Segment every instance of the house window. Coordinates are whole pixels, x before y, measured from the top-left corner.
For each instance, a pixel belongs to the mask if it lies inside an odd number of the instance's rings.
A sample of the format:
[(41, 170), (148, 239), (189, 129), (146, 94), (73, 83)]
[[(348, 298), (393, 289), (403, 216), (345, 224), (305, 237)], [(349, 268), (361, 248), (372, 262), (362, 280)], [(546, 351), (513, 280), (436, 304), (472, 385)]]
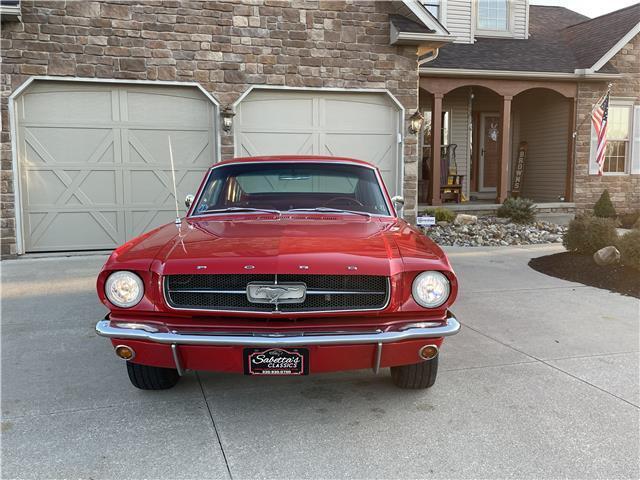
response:
[(424, 0), (421, 2), (427, 11), (428, 10), (436, 19), (440, 19), (440, 11), (441, 9), (440, 0)]
[(628, 165), (629, 161), (631, 121), (631, 105), (611, 105), (608, 112), (607, 141), (603, 171), (606, 174), (618, 174), (628, 172)]
[(503, 32), (508, 30), (508, 0), (478, 0), (477, 5), (477, 27), (479, 30), (498, 31)]

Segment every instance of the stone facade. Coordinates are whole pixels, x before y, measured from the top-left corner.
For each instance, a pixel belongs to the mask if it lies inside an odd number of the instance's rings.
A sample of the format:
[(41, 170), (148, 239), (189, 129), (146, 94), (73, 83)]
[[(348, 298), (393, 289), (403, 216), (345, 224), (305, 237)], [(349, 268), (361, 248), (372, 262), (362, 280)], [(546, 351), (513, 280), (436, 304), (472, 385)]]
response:
[[(26, 1), (22, 0), (22, 21), (9, 21), (2, 24), (2, 65), (1, 236), (3, 256), (15, 254), (15, 213), (8, 101), (9, 95), (29, 77), (42, 75), (88, 78), (178, 81), (198, 82), (224, 106), (232, 103), (252, 85), (327, 88), (386, 88), (405, 106), (406, 123), (418, 104), (418, 79), (416, 46), (389, 46), (389, 13), (395, 13), (399, 5), (393, 2), (365, 1), (269, 0), (223, 1), (191, 1), (147, 0), (143, 2), (109, 1)], [(417, 198), (417, 145), (415, 136), (406, 135), (404, 146), (404, 193), (409, 220), (413, 217)], [(233, 135), (221, 132), (222, 157), (233, 157)]]
[[(589, 174), (590, 144), (591, 123), (589, 117), (592, 107), (607, 88), (607, 82), (581, 82), (579, 86), (577, 108), (577, 117), (578, 133), (576, 139), (576, 150), (574, 184), (574, 200), (578, 212), (591, 211), (604, 189), (608, 189), (615, 207), (618, 213), (632, 212), (640, 209), (640, 175), (611, 175), (598, 176)], [(640, 104), (640, 35), (636, 35), (633, 40), (624, 47), (612, 58), (611, 62), (619, 72), (625, 74), (625, 78), (612, 81), (611, 98), (620, 97), (627, 99), (633, 99), (636, 105)]]

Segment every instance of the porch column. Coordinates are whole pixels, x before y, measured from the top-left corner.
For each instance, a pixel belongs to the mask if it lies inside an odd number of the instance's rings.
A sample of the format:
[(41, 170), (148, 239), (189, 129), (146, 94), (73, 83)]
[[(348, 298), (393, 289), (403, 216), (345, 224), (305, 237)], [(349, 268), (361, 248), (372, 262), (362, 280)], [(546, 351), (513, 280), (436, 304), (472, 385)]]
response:
[(441, 141), (442, 119), (442, 112), (443, 94), (439, 93), (433, 93), (432, 118), (431, 132), (432, 130), (431, 154), (432, 160), (430, 182), (430, 196), (429, 201), (430, 205), (441, 205), (440, 181), (441, 157)]
[(509, 177), (508, 169), (510, 154), (510, 141), (511, 135), (510, 131), (511, 119), (511, 106), (512, 96), (503, 96), (503, 101), (500, 112), (501, 121), (500, 136), (500, 142), (497, 185), (497, 194), (496, 203), (501, 203), (507, 198), (508, 192)]
[(574, 170), (575, 148), (575, 138), (573, 134), (576, 129), (576, 118), (577, 114), (576, 109), (576, 99), (572, 97), (569, 100), (569, 131), (568, 142), (567, 163), (567, 167), (565, 187), (565, 201), (569, 202), (573, 201), (573, 184)]

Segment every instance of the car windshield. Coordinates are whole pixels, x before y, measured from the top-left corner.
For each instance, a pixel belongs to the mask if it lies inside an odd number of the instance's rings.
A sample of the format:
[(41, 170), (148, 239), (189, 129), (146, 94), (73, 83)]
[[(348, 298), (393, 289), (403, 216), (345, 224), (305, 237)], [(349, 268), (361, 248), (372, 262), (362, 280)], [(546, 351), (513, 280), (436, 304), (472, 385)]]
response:
[(389, 210), (374, 170), (368, 167), (350, 164), (318, 163), (275, 163), (258, 162), (231, 164), (212, 169), (202, 193), (194, 210), (194, 214), (216, 213), (220, 212), (273, 211), (279, 212), (295, 210), (304, 211), (310, 210), (372, 215), (389, 215)]

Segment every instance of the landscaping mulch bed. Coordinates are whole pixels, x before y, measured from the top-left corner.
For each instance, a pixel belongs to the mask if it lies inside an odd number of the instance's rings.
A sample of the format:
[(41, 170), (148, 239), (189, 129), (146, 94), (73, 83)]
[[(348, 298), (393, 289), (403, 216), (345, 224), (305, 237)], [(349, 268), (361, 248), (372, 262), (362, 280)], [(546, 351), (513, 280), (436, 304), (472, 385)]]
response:
[(598, 266), (591, 256), (580, 255), (567, 252), (531, 259), (529, 263), (530, 267), (537, 271), (554, 277), (627, 295), (640, 298), (640, 270), (619, 265)]

